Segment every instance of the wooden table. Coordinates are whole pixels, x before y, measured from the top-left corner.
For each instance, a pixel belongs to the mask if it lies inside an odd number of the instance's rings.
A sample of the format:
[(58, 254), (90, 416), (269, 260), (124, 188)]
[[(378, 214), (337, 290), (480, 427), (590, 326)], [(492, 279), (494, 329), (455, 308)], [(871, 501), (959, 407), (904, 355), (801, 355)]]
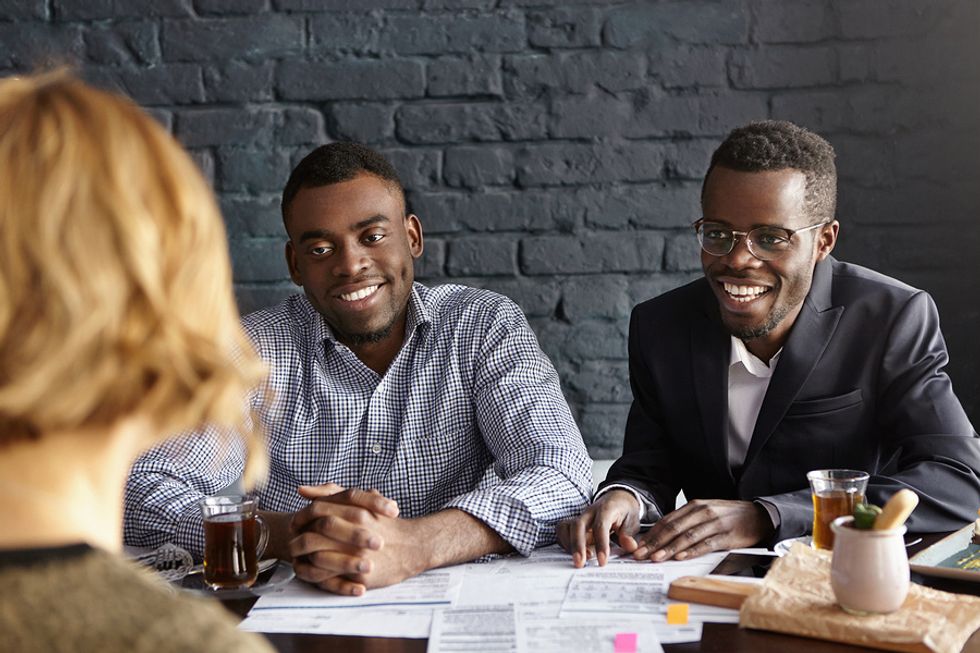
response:
[[(668, 653), (785, 653), (867, 653), (869, 649), (761, 631), (741, 629), (735, 624), (705, 623), (701, 641), (683, 644), (666, 644), (662, 647)], [(277, 651), (284, 653), (334, 653), (339, 651), (355, 653), (425, 653), (428, 640), (297, 634), (269, 634), (265, 635)], [(980, 583), (976, 583), (913, 575), (913, 581), (949, 592), (980, 595)], [(243, 618), (256, 599), (225, 600), (224, 606)], [(921, 542), (909, 548), (910, 555), (939, 540), (947, 533), (923, 535)], [(964, 649), (964, 653), (980, 653), (980, 630), (971, 637)]]

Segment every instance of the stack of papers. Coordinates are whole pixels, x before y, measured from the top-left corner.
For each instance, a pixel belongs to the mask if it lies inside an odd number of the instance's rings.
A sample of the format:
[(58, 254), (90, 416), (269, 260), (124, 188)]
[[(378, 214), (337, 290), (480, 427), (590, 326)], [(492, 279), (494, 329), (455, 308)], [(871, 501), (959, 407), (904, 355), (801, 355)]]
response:
[(681, 576), (706, 575), (727, 555), (723, 551), (691, 560), (659, 563), (638, 562), (627, 556), (612, 556), (605, 567), (599, 568), (593, 560), (585, 569), (573, 569), (569, 555), (556, 546), (536, 550), (530, 557), (511, 556), (485, 563), (473, 563), (430, 571), (392, 587), (370, 590), (358, 598), (332, 595), (296, 580), (259, 598), (240, 628), (267, 633), (306, 633), (408, 638), (429, 638), (429, 652), (472, 651), (564, 651), (578, 649), (627, 653), (662, 650), (660, 644), (699, 641), (703, 622), (738, 623), (738, 611), (691, 604), (687, 611), (687, 623), (667, 623), (668, 606), (675, 603), (665, 597), (670, 582)]

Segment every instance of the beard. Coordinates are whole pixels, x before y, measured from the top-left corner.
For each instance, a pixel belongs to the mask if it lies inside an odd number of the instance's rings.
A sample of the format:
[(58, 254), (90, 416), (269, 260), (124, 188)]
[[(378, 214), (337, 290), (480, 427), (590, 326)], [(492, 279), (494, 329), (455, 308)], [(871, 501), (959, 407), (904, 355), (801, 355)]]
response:
[(744, 325), (736, 325), (726, 324), (730, 334), (745, 341), (765, 336), (774, 330), (786, 317), (790, 311), (790, 307), (785, 305), (775, 306), (767, 317), (765, 322), (759, 325), (750, 326)]
[(361, 345), (380, 342), (389, 337), (392, 331), (394, 320), (382, 329), (366, 333), (344, 334), (343, 338), (349, 345), (357, 347)]
[(766, 336), (784, 321), (788, 315), (804, 302), (809, 291), (812, 280), (812, 269), (807, 269), (788, 278), (780, 286), (778, 290), (787, 289), (788, 295), (780, 301), (779, 297), (763, 323), (755, 325), (735, 324), (726, 323), (726, 327), (732, 335), (746, 341)]

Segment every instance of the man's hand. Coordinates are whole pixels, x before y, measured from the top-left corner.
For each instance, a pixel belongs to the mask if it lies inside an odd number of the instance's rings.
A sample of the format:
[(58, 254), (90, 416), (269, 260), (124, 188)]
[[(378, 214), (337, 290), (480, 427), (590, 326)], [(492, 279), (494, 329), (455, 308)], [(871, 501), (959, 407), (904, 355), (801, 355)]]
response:
[[(394, 570), (389, 565), (392, 552), (380, 558), (372, 554), (387, 548), (397, 548), (397, 542), (402, 536), (402, 530), (391, 525), (398, 522), (398, 505), (374, 490), (345, 489), (338, 485), (331, 483), (319, 486), (300, 486), (299, 491), (301, 495), (312, 500), (309, 505), (296, 513), (291, 520), (290, 529), (295, 536), (289, 543), (289, 550), (298, 577), (337, 594), (360, 595), (368, 588), (397, 582), (410, 575), (408, 569)], [(372, 581), (368, 585), (365, 574), (379, 572), (371, 575)]]
[(689, 559), (713, 551), (752, 546), (773, 535), (772, 521), (764, 507), (748, 501), (712, 500), (693, 500), (677, 510), (670, 513), (657, 522), (650, 530), (639, 538), (639, 547), (633, 552), (634, 558), (661, 561), (673, 558), (679, 560)]
[(572, 554), (573, 565), (578, 568), (583, 567), (588, 559), (594, 554), (600, 566), (604, 566), (608, 560), (610, 545), (610, 533), (615, 532), (621, 547), (628, 552), (634, 552), (638, 545), (634, 537), (639, 529), (639, 518), (640, 506), (632, 493), (617, 489), (604, 493), (578, 517), (565, 520), (558, 525), (557, 532), (559, 542), (566, 551)]

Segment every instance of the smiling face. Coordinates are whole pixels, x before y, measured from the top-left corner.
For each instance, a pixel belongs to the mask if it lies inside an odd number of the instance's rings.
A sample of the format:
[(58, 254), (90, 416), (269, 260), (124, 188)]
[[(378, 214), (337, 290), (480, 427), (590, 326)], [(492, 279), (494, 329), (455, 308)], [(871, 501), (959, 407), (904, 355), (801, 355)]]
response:
[[(744, 236), (740, 238), (731, 252), (724, 256), (714, 256), (701, 250), (701, 260), (705, 275), (718, 301), (723, 322), (732, 334), (747, 341), (751, 351), (766, 360), (782, 346), (810, 289), (814, 267), (830, 253), (836, 240), (838, 225), (835, 221), (825, 227), (793, 235), (791, 249), (777, 260), (761, 261), (749, 252)], [(706, 182), (702, 198), (703, 214), (706, 220), (723, 223), (736, 231), (748, 231), (756, 227), (769, 225), (798, 230), (820, 221), (808, 215), (805, 209), (806, 178), (802, 172), (792, 169), (755, 172), (741, 172), (718, 166), (712, 169)]]
[(310, 302), (325, 319), (339, 340), (350, 346), (382, 342), (394, 338), (401, 342), (407, 305), (414, 279), (413, 262), (422, 252), (421, 226), (416, 216), (405, 214), (403, 195), (393, 184), (369, 173), (360, 173), (351, 180), (324, 186), (300, 189), (287, 207), (285, 220), (289, 239), (286, 246), (286, 256), (292, 281), (303, 288)]

